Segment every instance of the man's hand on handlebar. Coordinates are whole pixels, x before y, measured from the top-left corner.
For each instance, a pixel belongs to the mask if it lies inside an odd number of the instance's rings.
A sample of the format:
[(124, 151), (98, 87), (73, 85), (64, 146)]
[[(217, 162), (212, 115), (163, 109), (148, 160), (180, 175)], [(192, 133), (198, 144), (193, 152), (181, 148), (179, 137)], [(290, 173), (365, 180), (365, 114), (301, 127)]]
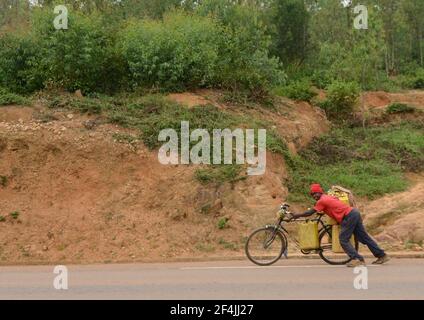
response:
[(287, 218), (285, 219), (289, 222), (293, 220), (297, 219), (295, 214), (294, 214), (290, 212), (288, 212), (285, 218)]

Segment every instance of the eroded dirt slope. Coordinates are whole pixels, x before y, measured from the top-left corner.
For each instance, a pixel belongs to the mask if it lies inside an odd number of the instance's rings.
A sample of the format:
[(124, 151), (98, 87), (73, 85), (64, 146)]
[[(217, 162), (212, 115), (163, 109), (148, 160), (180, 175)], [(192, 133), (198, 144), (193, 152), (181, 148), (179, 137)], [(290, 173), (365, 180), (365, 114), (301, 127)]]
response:
[[(122, 143), (116, 140), (117, 135), (136, 133), (105, 123), (92, 124), (93, 119), (77, 114), (48, 110), (42, 106), (32, 107), (7, 106), (0, 109), (0, 263), (26, 263), (71, 262), (82, 263), (161, 260), (171, 258), (221, 255), (231, 255), (241, 251), (244, 238), (252, 228), (274, 219), (275, 209), (288, 193), (283, 182), (287, 175), (282, 156), (269, 153), (267, 159), (267, 170), (264, 176), (248, 178), (233, 185), (229, 183), (219, 186), (204, 186), (194, 179), (195, 166), (162, 166), (157, 159), (157, 152), (148, 151), (141, 142)], [(265, 111), (265, 116), (273, 119), (278, 127), (283, 129), (286, 137), (290, 137), (294, 149), (308, 142), (312, 137), (328, 130), (328, 124), (317, 110), (307, 104), (296, 108), (292, 102), (290, 106), (281, 106), (282, 112)], [(217, 224), (221, 218), (229, 218), (226, 229), (218, 229)]]
[(385, 196), (369, 203), (364, 206), (363, 211), (366, 216), (364, 221), (377, 240), (384, 242), (389, 248), (398, 250), (409, 249), (423, 251), (424, 235), (424, 197), (422, 196), (424, 192), (424, 175), (410, 175), (410, 179), (413, 181), (413, 185), (408, 191)]

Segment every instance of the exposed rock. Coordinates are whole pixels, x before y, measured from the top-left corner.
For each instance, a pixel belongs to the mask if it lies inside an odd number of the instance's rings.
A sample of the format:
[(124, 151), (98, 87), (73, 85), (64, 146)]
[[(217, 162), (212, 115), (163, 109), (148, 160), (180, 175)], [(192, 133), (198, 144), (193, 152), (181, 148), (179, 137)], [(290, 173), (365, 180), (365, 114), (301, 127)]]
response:
[(75, 96), (78, 98), (83, 98), (83, 93), (82, 95), (81, 89), (80, 91), (79, 89), (75, 91)]

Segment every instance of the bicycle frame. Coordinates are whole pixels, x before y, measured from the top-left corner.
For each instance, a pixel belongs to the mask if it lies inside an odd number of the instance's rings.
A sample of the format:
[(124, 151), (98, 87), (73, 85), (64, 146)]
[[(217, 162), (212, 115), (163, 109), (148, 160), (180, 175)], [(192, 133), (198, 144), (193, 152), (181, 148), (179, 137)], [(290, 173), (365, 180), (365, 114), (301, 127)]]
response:
[[(294, 242), (296, 247), (304, 254), (307, 254), (313, 251), (316, 251), (320, 249), (310, 250), (304, 250), (300, 249), (300, 245), (297, 239), (293, 238), (287, 230), (283, 227), (284, 222), (288, 223), (301, 222), (314, 221), (318, 222), (318, 224), (322, 226), (319, 228), (318, 233), (319, 234), (324, 230), (329, 230), (332, 226), (327, 224), (322, 220), (323, 216), (324, 215), (319, 215), (318, 217), (311, 219), (303, 219), (291, 220), (289, 221), (282, 218), (279, 218), (277, 224), (273, 225), (267, 225), (264, 227), (269, 228), (274, 228), (274, 232), (280, 232), (283, 236), (287, 244), (287, 238), (288, 238)], [(274, 234), (272, 238), (270, 240), (274, 240), (276, 234)]]

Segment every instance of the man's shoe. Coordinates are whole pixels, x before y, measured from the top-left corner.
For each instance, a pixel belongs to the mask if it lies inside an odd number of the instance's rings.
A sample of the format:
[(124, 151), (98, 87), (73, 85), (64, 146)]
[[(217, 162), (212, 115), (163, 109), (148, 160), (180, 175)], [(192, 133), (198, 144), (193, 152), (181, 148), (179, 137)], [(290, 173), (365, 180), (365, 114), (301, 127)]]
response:
[(371, 264), (377, 265), (380, 265), (385, 263), (389, 261), (390, 259), (386, 253), (384, 256), (380, 257)]
[(345, 265), (348, 267), (352, 267), (365, 266), (365, 262), (358, 259), (354, 259), (352, 260), (348, 263)]

